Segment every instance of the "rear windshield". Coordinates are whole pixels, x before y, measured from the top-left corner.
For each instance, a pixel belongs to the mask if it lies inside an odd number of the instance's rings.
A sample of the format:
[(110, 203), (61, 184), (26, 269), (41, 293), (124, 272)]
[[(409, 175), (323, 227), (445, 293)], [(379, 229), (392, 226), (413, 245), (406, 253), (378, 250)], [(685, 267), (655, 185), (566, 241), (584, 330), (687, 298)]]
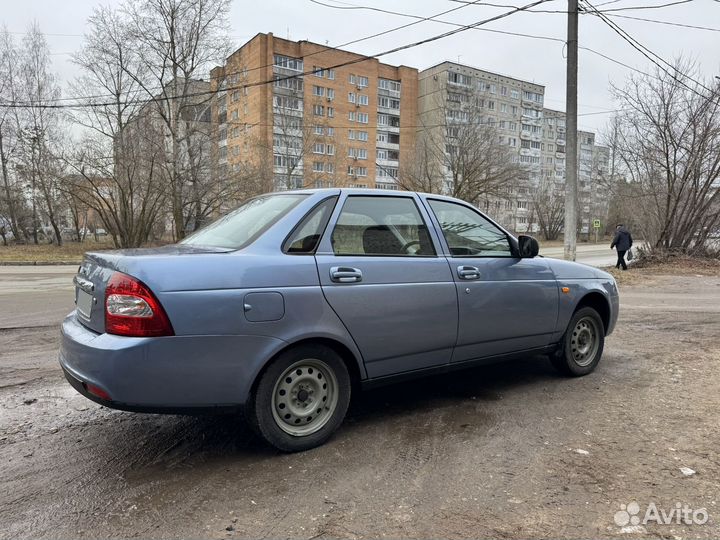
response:
[(301, 201), (307, 195), (301, 194), (274, 194), (254, 198), (243, 203), (239, 208), (220, 218), (206, 227), (185, 238), (181, 243), (199, 246), (206, 246), (233, 249), (240, 249), (248, 245), (255, 240), (277, 221), (285, 215)]

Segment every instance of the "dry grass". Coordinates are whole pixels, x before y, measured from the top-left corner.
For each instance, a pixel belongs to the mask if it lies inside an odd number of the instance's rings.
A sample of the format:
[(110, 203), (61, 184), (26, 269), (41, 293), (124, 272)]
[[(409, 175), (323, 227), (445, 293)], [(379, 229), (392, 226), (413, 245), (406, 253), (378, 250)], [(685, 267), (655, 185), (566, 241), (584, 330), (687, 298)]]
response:
[(61, 247), (49, 244), (45, 244), (33, 245), (35, 244), (22, 245), (0, 246), (0, 263), (18, 262), (25, 263), (66, 263), (70, 264), (81, 263), (84, 252), (113, 249), (113, 245), (111, 241), (103, 242), (96, 242), (87, 240), (82, 243), (72, 242), (68, 242)]

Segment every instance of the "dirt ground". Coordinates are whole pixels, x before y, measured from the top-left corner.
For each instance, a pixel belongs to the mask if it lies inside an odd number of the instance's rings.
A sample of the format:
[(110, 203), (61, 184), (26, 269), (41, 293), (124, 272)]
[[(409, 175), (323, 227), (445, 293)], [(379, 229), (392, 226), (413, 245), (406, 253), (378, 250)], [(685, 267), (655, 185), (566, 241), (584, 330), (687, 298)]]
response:
[[(0, 538), (172, 538), (316, 538), (320, 537), (503, 538), (657, 537), (720, 538), (720, 433), (717, 428), (720, 398), (720, 272), (681, 276), (681, 268), (672, 275), (636, 275), (621, 282), (622, 309), (616, 332), (607, 339), (605, 357), (595, 373), (582, 379), (557, 377), (547, 360), (541, 357), (382, 388), (355, 396), (346, 422), (326, 446), (301, 454), (282, 455), (261, 444), (237, 418), (143, 415), (108, 410), (84, 399), (65, 383), (57, 364), (58, 331), (56, 323), (0, 329)], [(668, 512), (678, 503), (708, 511), (706, 524), (641, 525), (624, 529), (613, 521), (614, 515), (633, 500), (644, 510), (651, 503)], [(680, 468), (689, 467), (695, 474), (685, 475)]]

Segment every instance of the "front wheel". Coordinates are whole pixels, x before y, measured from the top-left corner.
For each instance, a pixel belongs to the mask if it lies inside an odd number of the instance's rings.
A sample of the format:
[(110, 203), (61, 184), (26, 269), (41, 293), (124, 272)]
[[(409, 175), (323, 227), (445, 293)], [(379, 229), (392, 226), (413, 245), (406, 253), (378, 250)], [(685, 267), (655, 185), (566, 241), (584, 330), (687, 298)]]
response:
[(581, 376), (591, 373), (597, 366), (602, 356), (604, 345), (604, 326), (600, 315), (592, 307), (583, 307), (574, 313), (564, 334), (557, 352), (551, 358), (553, 364), (562, 374), (570, 376)]
[(303, 451), (323, 444), (342, 423), (350, 401), (351, 383), (347, 368), (338, 354), (326, 347), (315, 345), (303, 345), (286, 351), (276, 358), (262, 375), (248, 406), (248, 419), (250, 424), (261, 437), (276, 448), (288, 452)]

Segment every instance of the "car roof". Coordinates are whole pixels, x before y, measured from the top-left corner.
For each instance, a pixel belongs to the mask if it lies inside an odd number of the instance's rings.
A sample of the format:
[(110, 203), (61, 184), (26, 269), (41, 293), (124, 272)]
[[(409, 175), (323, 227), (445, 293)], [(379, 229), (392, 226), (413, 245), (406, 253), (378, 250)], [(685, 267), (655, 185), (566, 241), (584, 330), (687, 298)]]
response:
[(429, 197), (446, 200), (458, 201), (467, 204), (471, 204), (464, 201), (448, 196), (438, 194), (400, 190), (375, 189), (369, 188), (351, 188), (340, 187), (336, 188), (318, 188), (302, 189), (274, 192), (271, 194), (332, 194), (337, 195), (344, 193), (355, 195), (372, 195), (395, 196), (400, 197), (415, 194), (424, 197)]

